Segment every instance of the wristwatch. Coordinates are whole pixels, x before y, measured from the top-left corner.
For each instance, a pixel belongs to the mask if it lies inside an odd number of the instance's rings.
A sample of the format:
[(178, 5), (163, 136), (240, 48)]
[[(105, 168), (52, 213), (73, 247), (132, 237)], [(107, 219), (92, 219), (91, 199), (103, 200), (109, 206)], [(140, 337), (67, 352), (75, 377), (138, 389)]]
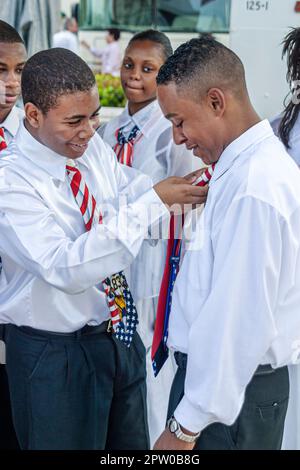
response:
[(175, 435), (178, 439), (183, 441), (185, 442), (192, 443), (196, 441), (200, 435), (200, 431), (199, 433), (193, 435), (189, 435), (183, 432), (181, 427), (177, 420), (176, 420), (174, 416), (173, 416), (167, 421), (167, 426), (171, 433)]

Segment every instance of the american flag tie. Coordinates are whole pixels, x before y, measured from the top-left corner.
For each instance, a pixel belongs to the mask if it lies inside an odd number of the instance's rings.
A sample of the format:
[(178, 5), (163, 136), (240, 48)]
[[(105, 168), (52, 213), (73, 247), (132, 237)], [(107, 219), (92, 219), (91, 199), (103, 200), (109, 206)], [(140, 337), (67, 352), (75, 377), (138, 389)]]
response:
[[(103, 280), (102, 284), (106, 295), (111, 317), (112, 326), (116, 337), (130, 347), (138, 322), (138, 317), (136, 308), (124, 274), (123, 272), (119, 272)], [(94, 197), (89, 190), (79, 170), (75, 165), (74, 161), (68, 161), (66, 168), (72, 192), (79, 207), (84, 221), (86, 230), (89, 231), (93, 225), (103, 222), (102, 214), (97, 211), (97, 205)]]
[(134, 144), (137, 140), (142, 135), (138, 126), (136, 124), (131, 130), (127, 138), (123, 134), (124, 127), (119, 128), (116, 132), (115, 136), (116, 136), (117, 143), (114, 147), (114, 151), (118, 159), (119, 163), (132, 167), (133, 157), (133, 148)]
[(5, 140), (4, 128), (1, 127), (0, 130), (0, 153), (3, 150), (7, 148), (7, 144)]
[[(181, 231), (177, 239), (175, 236), (175, 229), (179, 224), (176, 216), (172, 215), (170, 220), (169, 237), (168, 241), (165, 266), (161, 285), (159, 295), (155, 325), (155, 329), (153, 339), (151, 353), (152, 363), (154, 375), (157, 376), (168, 357), (168, 349), (167, 344), (169, 319), (172, 302), (172, 294), (175, 281), (179, 270), (179, 266), (182, 242), (181, 237)], [(205, 170), (202, 174), (193, 184), (197, 186), (205, 186), (210, 180), (214, 171), (215, 163)], [(183, 216), (181, 227), (184, 221)]]

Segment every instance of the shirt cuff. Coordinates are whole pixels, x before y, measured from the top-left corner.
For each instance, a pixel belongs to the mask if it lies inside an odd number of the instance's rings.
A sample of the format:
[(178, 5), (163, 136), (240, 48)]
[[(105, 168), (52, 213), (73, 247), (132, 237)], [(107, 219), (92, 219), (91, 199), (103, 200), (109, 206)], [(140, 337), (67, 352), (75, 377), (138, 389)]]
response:
[(217, 421), (211, 418), (213, 417), (206, 413), (204, 413), (197, 407), (192, 404), (184, 394), (182, 399), (174, 412), (174, 416), (181, 426), (187, 430), (194, 433), (200, 432), (209, 425)]

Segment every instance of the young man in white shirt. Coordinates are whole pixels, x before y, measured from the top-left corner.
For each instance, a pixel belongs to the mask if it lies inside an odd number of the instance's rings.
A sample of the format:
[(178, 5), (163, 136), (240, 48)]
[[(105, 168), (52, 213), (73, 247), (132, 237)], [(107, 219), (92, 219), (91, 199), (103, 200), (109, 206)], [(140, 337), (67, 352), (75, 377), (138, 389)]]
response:
[(22, 39), (15, 29), (5, 22), (0, 20), (0, 128), (3, 129), (6, 146), (16, 136), (20, 121), (24, 115), (23, 111), (15, 106), (21, 92), (21, 74), (27, 58), (26, 50)]
[[(30, 58), (23, 71), (22, 90), (26, 116), (13, 144), (0, 161), (0, 252), (4, 261), (0, 285), (0, 321), (5, 324), (5, 337), (7, 349), (7, 366), (15, 428), (21, 449), (144, 449), (148, 447), (145, 390), (145, 349), (134, 328), (134, 310), (126, 284), (119, 272), (129, 266), (138, 252), (151, 224), (155, 223), (167, 214), (165, 204), (203, 202), (206, 192), (192, 185), (193, 179), (170, 178), (153, 186), (151, 179), (137, 171), (119, 165), (112, 150), (95, 132), (98, 126), (99, 96), (93, 73), (81, 58), (66, 49), (51, 49), (39, 53)], [(114, 329), (120, 318), (123, 330)]]
[(300, 337), (300, 175), (297, 167), (275, 135), (267, 120), (262, 121), (252, 107), (247, 91), (243, 66), (239, 58), (225, 46), (212, 39), (192, 39), (178, 48), (158, 73), (158, 98), (164, 114), (172, 122), (175, 142), (179, 145), (183, 143), (207, 164), (216, 164), (210, 183), (207, 202), (183, 260), (174, 288), (168, 344), (175, 352), (179, 368), (175, 378), (170, 398), (168, 426), (156, 443), (156, 449), (236, 449), (280, 449), (289, 393), (289, 383), (287, 365), (298, 361)]
[[(197, 159), (184, 145), (178, 146), (173, 142), (172, 133), (172, 125), (163, 115), (156, 98), (156, 76), (161, 66), (173, 52), (169, 38), (162, 32), (150, 29), (139, 33), (132, 37), (126, 49), (121, 68), (121, 83), (128, 101), (124, 111), (99, 129), (100, 136), (115, 150), (119, 161), (135, 168), (151, 177), (154, 183), (158, 182), (170, 176), (182, 176), (201, 166), (201, 160)], [(146, 239), (137, 257), (130, 267), (128, 274), (129, 284), (140, 315), (139, 333), (146, 348), (148, 420), (149, 426), (150, 442), (153, 446), (161, 432), (166, 420), (169, 392), (174, 376), (176, 365), (171, 357), (157, 377), (154, 376), (151, 355), (151, 348), (156, 318), (158, 297), (166, 258), (167, 239), (156, 240), (152, 246)], [(137, 136), (132, 142), (132, 153), (130, 159), (124, 159), (124, 153), (120, 151), (120, 142), (129, 138), (132, 132), (137, 126), (139, 130)]]
[[(16, 135), (20, 122), (24, 115), (23, 111), (15, 106), (21, 92), (21, 75), (26, 59), (26, 50), (23, 41), (17, 31), (11, 26), (5, 22), (0, 20), (0, 160), (2, 151), (7, 147), (9, 143)], [(0, 340), (0, 449), (16, 448), (17, 444), (12, 424), (8, 387), (5, 366), (5, 347), (3, 341)], [(2, 263), (0, 258), (0, 277)]]

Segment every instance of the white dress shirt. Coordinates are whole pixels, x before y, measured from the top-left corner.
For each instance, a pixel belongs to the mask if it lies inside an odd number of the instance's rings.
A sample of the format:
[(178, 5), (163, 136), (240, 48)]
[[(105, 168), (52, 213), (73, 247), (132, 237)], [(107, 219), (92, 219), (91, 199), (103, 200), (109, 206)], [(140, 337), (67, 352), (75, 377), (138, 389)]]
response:
[[(300, 392), (300, 364), (294, 364), (289, 366), (290, 392), (287, 414), (286, 414), (282, 446), (283, 450), (300, 450)], [(298, 116), (289, 136), (289, 148), (286, 150), (300, 167), (300, 116)], [(278, 135), (278, 131), (281, 120), (283, 116), (282, 113), (270, 122), (276, 135)]]
[(0, 127), (4, 128), (5, 142), (6, 140), (7, 145), (9, 144), (12, 139), (16, 136), (20, 123), (22, 120), (24, 116), (24, 111), (16, 106), (14, 106), (9, 114), (6, 118), (1, 124), (0, 122)]
[(113, 41), (104, 47), (100, 49), (92, 47), (90, 49), (91, 53), (95, 56), (100, 58), (102, 63), (101, 72), (105, 74), (110, 74), (114, 76), (119, 76), (120, 72), (121, 60), (121, 56), (120, 47), (118, 41)]
[(59, 47), (60, 48), (64, 48), (69, 50), (77, 54), (79, 54), (79, 45), (78, 36), (70, 31), (65, 30), (54, 34), (53, 36), (52, 47), (55, 48)]
[[(14, 106), (4, 121), (0, 125), (4, 130), (5, 142), (6, 140), (7, 146), (16, 135), (20, 124), (24, 116), (24, 111), (16, 106)], [(0, 364), (5, 363), (5, 348), (4, 343), (0, 340)], [(0, 263), (0, 276), (1, 278), (2, 263)], [(0, 159), (3, 152), (3, 150), (0, 154)]]
[(288, 155), (283, 146), (274, 134), (268, 121), (264, 120), (251, 128), (228, 146), (221, 155), (212, 177), (206, 205), (185, 256), (175, 284), (169, 330), (169, 347), (188, 354), (187, 371), (184, 396), (175, 411), (175, 418), (186, 428), (196, 433), (215, 421), (230, 425), (235, 421), (243, 404), (245, 389), (259, 364), (270, 364), (275, 368), (297, 361), (300, 355), (300, 173), (295, 163)]
[[(156, 99), (147, 106), (131, 116), (127, 106), (121, 114), (100, 128), (100, 133), (105, 141), (113, 148), (116, 144), (116, 130), (124, 126), (124, 136), (127, 137), (134, 126), (137, 125), (141, 131), (142, 137), (138, 138), (133, 148), (133, 167), (148, 175), (156, 183), (170, 176), (183, 176), (202, 166), (201, 160), (196, 158), (191, 151), (187, 150), (184, 144), (179, 146), (174, 144), (172, 136), (172, 125), (163, 115)], [(136, 301), (147, 298), (158, 296), (165, 262), (166, 240), (159, 240), (153, 247), (146, 240), (127, 274), (132, 292)]]
[[(77, 161), (77, 166), (101, 209), (104, 223), (93, 226), (89, 232), (85, 231), (84, 222), (66, 176), (66, 159), (35, 140), (22, 124), (16, 137), (0, 160), (0, 254), (3, 260), (3, 268), (0, 283), (0, 322), (31, 326), (35, 328), (59, 332), (71, 332), (79, 329), (86, 324), (97, 325), (109, 318), (109, 311), (101, 283), (104, 278), (129, 266), (139, 250), (143, 240), (147, 236), (149, 223), (154, 223), (169, 212), (152, 188), (152, 182), (150, 178), (132, 169), (119, 165), (113, 152), (97, 134), (91, 139), (87, 152)], [(113, 208), (102, 205), (113, 202)]]

